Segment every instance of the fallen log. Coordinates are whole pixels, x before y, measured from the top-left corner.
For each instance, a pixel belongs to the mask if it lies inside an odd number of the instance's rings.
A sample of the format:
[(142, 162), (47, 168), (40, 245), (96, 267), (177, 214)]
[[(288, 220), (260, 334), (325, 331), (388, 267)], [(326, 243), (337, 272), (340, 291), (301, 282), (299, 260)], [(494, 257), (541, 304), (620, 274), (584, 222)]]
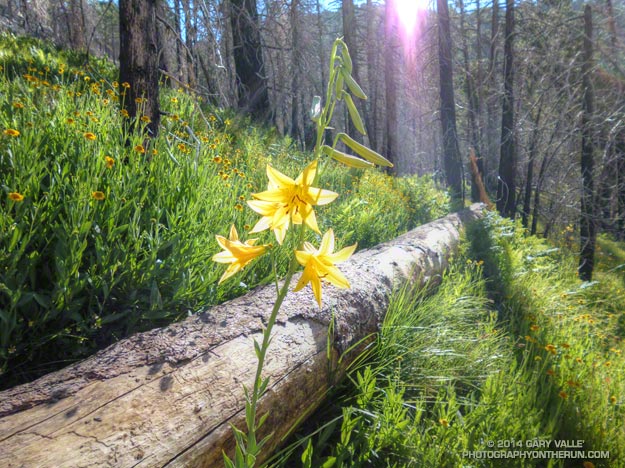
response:
[[(223, 466), (222, 451), (233, 453), (232, 424), (244, 428), (244, 400), (243, 385), (252, 386), (256, 364), (252, 339), (261, 339), (262, 327), (270, 312), (275, 296), (274, 287), (264, 287), (170, 326), (135, 335), (119, 342), (81, 362), (27, 384), (0, 392), (0, 467), (214, 467)], [(351, 352), (338, 361), (343, 352), (377, 330), (387, 308), (390, 291), (401, 282), (408, 280), (421, 285), (442, 273), (457, 243), (462, 225), (480, 217), (483, 205), (474, 205), (468, 209), (420, 227), (389, 242), (356, 254), (340, 267), (351, 283), (350, 290), (324, 289), (324, 307), (319, 309), (309, 289), (288, 295), (280, 312), (263, 374), (270, 378), (269, 389), (262, 399), (260, 414), (267, 411), (271, 414), (264, 426), (274, 432), (267, 455), (302, 418), (320, 403), (328, 389), (358, 354)], [(330, 354), (328, 350), (328, 329), (331, 313), (334, 317), (334, 335)]]

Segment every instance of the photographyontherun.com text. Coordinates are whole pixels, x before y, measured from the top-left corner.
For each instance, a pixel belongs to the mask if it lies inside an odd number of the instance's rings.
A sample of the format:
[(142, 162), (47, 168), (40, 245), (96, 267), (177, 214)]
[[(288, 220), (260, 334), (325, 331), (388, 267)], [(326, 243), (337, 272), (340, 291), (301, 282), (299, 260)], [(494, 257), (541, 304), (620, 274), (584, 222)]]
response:
[(496, 440), (480, 441), (488, 448), (484, 450), (466, 450), (462, 452), (462, 457), (472, 459), (511, 459), (515, 458), (534, 459), (609, 459), (610, 455), (609, 451), (603, 451), (599, 450), (589, 451), (583, 450), (584, 440), (558, 440), (530, 439), (525, 441), (512, 439), (505, 439), (501, 440)]

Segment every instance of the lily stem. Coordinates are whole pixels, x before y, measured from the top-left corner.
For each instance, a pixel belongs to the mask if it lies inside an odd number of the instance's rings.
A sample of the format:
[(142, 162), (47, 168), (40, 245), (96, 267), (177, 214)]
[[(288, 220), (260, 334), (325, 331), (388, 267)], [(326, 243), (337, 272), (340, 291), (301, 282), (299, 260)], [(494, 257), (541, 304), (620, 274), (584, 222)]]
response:
[[(279, 291), (266, 326), (263, 332), (263, 340), (260, 346), (258, 354), (258, 363), (254, 383), (254, 387), (249, 401), (250, 407), (250, 415), (248, 422), (247, 448), (254, 447), (257, 454), (261, 447), (257, 446), (256, 434), (257, 426), (256, 422), (257, 406), (259, 400), (265, 392), (265, 386), (263, 385), (262, 372), (266, 355), (271, 339), (271, 333), (281, 306), (288, 292), (292, 278), (298, 267), (298, 263), (294, 254), (290, 262), (288, 271), (284, 279), (284, 282)], [(303, 224), (299, 228), (297, 245), (301, 248), (304, 239), (305, 229), (305, 225)]]

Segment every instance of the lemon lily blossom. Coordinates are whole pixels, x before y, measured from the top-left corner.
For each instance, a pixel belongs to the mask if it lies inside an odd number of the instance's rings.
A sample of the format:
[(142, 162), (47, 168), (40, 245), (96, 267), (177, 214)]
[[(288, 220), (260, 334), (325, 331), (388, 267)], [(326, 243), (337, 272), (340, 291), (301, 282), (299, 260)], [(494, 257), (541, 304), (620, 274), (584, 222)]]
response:
[(334, 192), (311, 186), (315, 178), (317, 169), (317, 161), (315, 160), (305, 168), (303, 172), (294, 180), (268, 165), (267, 174), (269, 181), (268, 190), (260, 193), (252, 194), (254, 200), (248, 201), (249, 206), (262, 217), (250, 232), (255, 233), (268, 229), (274, 230), (278, 243), (282, 244), (287, 230), (291, 224), (305, 224), (316, 232), (320, 233), (312, 206), (317, 205), (325, 205), (336, 199), (338, 194)]
[(323, 236), (319, 249), (315, 249), (313, 245), (307, 242), (303, 243), (304, 250), (295, 252), (297, 261), (304, 267), (303, 273), (294, 290), (299, 291), (310, 282), (315, 297), (320, 307), (322, 304), (321, 280), (323, 279), (331, 283), (340, 288), (349, 288), (350, 285), (348, 281), (335, 265), (346, 260), (352, 255), (358, 245), (356, 244), (342, 249), (336, 253), (332, 253), (334, 249), (334, 234), (331, 228)]
[(214, 255), (211, 259), (218, 263), (230, 263), (230, 265), (220, 279), (220, 284), (244, 268), (248, 264), (257, 257), (265, 253), (267, 249), (266, 245), (255, 246), (256, 239), (250, 239), (243, 243), (239, 240), (237, 231), (234, 225), (232, 225), (230, 231), (229, 239), (216, 234), (217, 243), (225, 250)]

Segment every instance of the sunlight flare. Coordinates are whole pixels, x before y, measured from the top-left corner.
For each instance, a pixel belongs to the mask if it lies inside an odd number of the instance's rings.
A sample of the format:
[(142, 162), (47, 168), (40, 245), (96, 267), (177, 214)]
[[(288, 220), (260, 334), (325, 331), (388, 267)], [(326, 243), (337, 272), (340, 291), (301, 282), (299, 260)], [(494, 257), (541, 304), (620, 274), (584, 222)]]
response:
[(410, 37), (414, 37), (416, 32), (419, 15), (428, 9), (429, 4), (429, 0), (394, 0), (396, 13), (404, 33)]

